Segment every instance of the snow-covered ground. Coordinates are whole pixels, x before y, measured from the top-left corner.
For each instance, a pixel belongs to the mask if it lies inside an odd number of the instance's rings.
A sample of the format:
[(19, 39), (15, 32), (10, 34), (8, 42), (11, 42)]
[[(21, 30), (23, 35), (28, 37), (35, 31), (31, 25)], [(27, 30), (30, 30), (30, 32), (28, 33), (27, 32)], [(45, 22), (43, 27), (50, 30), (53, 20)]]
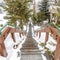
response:
[[(8, 54), (8, 55), (9, 56), (5, 57), (0, 56), (0, 60), (14, 60), (12, 59), (16, 60), (20, 60), (20, 58), (21, 54), (18, 53), (22, 53), (20, 51), (21, 46), (22, 48), (22, 42), (23, 44), (26, 38), (26, 36), (24, 36), (20, 37), (19, 34), (20, 33), (16, 33), (14, 34), (15, 36), (16, 43), (14, 42), (12, 38), (10, 32), (4, 42), (5, 44), (6, 50)], [(16, 45), (19, 44), (17, 48), (13, 46)]]
[[(33, 38), (37, 41), (38, 45), (39, 48), (42, 54), (41, 53), (43, 60), (47, 60), (46, 56), (44, 56), (45, 51), (44, 47), (39, 44), (44, 43), (45, 43), (45, 40), (46, 32), (41, 32), (41, 37), (39, 39), (39, 37), (35, 35)], [(57, 42), (55, 41), (57, 40), (53, 39), (53, 36), (52, 38), (51, 33), (49, 33), (49, 37), (47, 42), (45, 46), (47, 48), (52, 52), (54, 52), (56, 47)], [(39, 34), (38, 33), (38, 35), (39, 35)]]
[[(14, 60), (12, 59), (16, 60), (20, 60), (21, 56), (22, 55), (18, 53), (22, 53), (20, 51), (20, 49), (22, 46), (22, 45), (24, 42), (26, 38), (26, 36), (24, 36), (20, 37), (19, 34), (20, 33), (14, 33), (15, 38), (16, 42), (17, 43), (14, 42), (12, 38), (10, 32), (4, 42), (5, 44), (5, 45), (8, 55), (9, 56), (5, 57), (0, 56), (0, 60)], [(38, 46), (40, 50), (42, 50), (41, 54), (43, 59), (43, 60), (47, 60), (46, 56), (44, 56), (45, 51), (44, 48), (44, 47), (40, 46), (40, 43), (44, 43), (45, 41), (45, 39), (46, 33), (44, 32), (41, 33), (41, 37), (40, 38), (37, 36), (35, 35), (34, 37), (34, 32), (32, 30), (33, 38), (38, 42)], [(52, 34), (50, 33), (49, 32), (49, 38), (45, 47), (47, 47), (49, 50), (53, 52), (55, 50), (57, 42), (56, 44), (56, 42), (53, 38), (53, 37), (50, 36)], [(39, 27), (36, 28), (37, 27), (33, 27), (37, 29), (34, 30), (41, 28), (40, 27), (38, 28)], [(16, 45), (18, 44), (18, 47), (16, 49)], [(14, 46), (15, 46), (15, 47), (14, 48)]]

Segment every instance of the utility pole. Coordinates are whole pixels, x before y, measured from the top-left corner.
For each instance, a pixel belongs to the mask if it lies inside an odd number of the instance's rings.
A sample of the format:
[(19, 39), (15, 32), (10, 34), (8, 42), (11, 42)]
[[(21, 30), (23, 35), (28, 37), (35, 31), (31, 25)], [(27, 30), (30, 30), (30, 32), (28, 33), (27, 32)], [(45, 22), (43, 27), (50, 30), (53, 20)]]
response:
[(34, 0), (33, 3), (33, 14), (36, 15), (36, 1)]
[[(33, 16), (34, 20), (33, 18), (32, 23), (35, 24), (36, 14), (36, 0), (33, 0)], [(34, 30), (34, 25), (33, 26), (33, 32)]]
[(34, 18), (34, 22), (35, 24), (37, 19), (36, 8), (36, 0), (33, 0), (33, 14)]

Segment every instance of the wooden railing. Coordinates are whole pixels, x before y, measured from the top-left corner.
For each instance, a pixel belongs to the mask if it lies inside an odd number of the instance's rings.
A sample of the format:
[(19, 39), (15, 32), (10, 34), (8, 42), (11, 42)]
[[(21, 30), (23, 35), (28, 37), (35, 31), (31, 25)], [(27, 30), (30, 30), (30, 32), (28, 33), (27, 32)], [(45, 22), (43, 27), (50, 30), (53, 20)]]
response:
[(16, 41), (15, 40), (14, 33), (16, 32), (20, 33), (20, 38), (22, 33), (23, 35), (27, 33), (22, 31), (21, 33), (18, 29), (10, 27), (6, 27), (2, 32), (0, 36), (0, 54), (1, 56), (5, 56), (6, 58), (7, 54), (5, 46), (4, 41), (10, 32), (12, 37), (12, 38), (15, 43)]
[[(53, 34), (53, 38), (57, 41), (56, 49), (54, 55), (54, 60), (56, 60), (60, 59), (60, 35), (58, 34), (58, 30), (55, 28), (51, 26), (47, 27), (45, 29), (36, 31), (38, 34), (39, 32), (39, 38), (41, 34), (41, 32), (46, 32), (45, 43), (49, 40), (48, 39), (49, 32)], [(6, 47), (5, 49), (4, 41), (8, 35), (10, 33), (11, 33), (13, 41), (15, 42), (14, 33), (15, 32), (19, 32), (21, 37), (21, 34), (26, 34), (26, 32), (20, 32), (18, 29), (10, 27), (6, 27), (2, 32), (2, 34), (0, 36), (0, 55), (3, 56), (7, 56)]]
[(53, 37), (56, 41), (57, 43), (56, 48), (54, 54), (54, 60), (60, 60), (60, 36), (58, 31), (55, 27), (51, 26), (47, 27), (42, 30), (40, 30), (36, 31), (38, 35), (39, 32), (39, 36), (40, 38), (41, 32), (46, 32), (45, 43), (47, 42), (49, 37), (47, 36), (49, 36), (49, 32), (52, 33)]

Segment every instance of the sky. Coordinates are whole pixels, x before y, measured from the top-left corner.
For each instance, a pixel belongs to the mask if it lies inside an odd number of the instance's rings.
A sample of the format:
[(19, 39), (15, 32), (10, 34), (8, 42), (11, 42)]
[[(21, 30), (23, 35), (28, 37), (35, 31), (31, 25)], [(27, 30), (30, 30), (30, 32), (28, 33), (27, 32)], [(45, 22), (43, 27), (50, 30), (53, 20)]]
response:
[(35, 0), (37, 2), (40, 0)]
[(1, 3), (3, 0), (0, 0)]

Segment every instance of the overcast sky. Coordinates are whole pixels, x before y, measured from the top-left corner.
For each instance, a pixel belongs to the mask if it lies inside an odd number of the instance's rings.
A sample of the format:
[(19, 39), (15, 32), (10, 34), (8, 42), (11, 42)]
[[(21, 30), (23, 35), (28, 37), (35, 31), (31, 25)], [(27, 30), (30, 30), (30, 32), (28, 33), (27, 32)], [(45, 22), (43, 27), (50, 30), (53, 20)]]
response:
[(3, 0), (0, 0), (1, 3)]
[(40, 0), (35, 0), (37, 2)]

